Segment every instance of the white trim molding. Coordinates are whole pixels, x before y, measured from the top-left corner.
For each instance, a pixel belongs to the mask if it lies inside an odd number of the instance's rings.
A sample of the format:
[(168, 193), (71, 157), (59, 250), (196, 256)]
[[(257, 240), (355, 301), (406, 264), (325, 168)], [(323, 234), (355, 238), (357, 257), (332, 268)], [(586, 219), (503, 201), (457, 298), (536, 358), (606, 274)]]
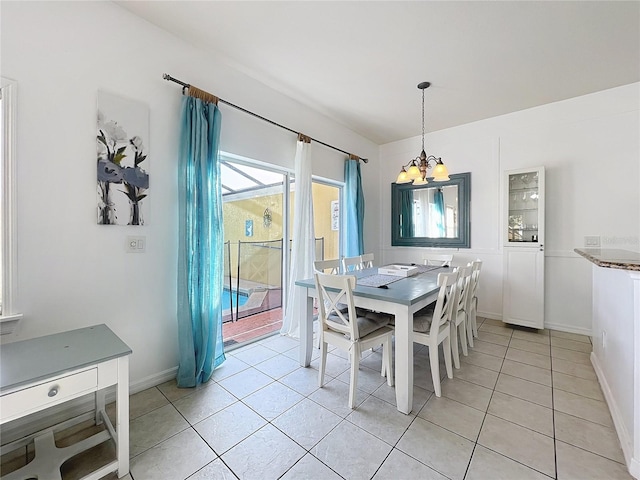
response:
[(0, 315), (0, 334), (11, 333), (22, 316), (17, 311), (17, 235), (16, 170), (16, 123), (17, 85), (15, 81), (0, 76), (0, 93), (2, 100), (2, 133), (3, 137), (0, 167), (0, 180), (2, 184), (2, 197), (0, 207), (2, 211), (1, 239), (2, 293)]

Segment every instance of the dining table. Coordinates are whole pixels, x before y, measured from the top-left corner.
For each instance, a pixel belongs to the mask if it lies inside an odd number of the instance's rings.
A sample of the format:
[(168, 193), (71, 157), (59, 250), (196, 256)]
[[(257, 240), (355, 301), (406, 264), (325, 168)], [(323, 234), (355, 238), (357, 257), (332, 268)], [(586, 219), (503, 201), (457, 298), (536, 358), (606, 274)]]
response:
[[(412, 410), (414, 382), (413, 315), (426, 306), (436, 301), (439, 289), (437, 283), (438, 274), (452, 270), (446, 267), (435, 267), (417, 266), (419, 273), (406, 277), (397, 277), (379, 274), (377, 267), (347, 273), (357, 277), (353, 295), (355, 306), (395, 316), (395, 385), (397, 408), (402, 413), (409, 414)], [(298, 294), (306, 296), (306, 307), (304, 317), (300, 323), (300, 366), (309, 367), (313, 348), (313, 334), (314, 300), (317, 296), (315, 281), (311, 278), (295, 281)]]

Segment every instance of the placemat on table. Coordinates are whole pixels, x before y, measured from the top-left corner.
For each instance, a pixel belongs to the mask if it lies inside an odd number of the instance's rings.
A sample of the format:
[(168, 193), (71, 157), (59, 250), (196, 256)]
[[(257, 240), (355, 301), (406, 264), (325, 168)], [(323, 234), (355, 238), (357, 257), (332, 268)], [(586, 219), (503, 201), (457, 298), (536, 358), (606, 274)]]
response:
[(424, 273), (443, 268), (447, 268), (442, 266), (434, 265), (422, 265), (412, 264), (412, 266), (414, 266), (418, 268), (418, 272), (419, 274)]
[(380, 287), (400, 280), (406, 277), (402, 277), (391, 275), (373, 274), (368, 276), (357, 278), (357, 284), (361, 286)]

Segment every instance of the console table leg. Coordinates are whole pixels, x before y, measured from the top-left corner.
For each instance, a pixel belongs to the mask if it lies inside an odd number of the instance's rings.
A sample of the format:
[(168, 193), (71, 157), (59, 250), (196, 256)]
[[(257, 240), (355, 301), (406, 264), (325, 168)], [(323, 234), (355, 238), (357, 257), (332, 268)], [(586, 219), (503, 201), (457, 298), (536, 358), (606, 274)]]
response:
[(117, 407), (116, 420), (116, 427), (117, 437), (116, 446), (118, 466), (118, 477), (121, 478), (129, 473), (129, 360), (128, 356), (118, 358), (118, 373), (117, 394), (116, 403)]
[(102, 424), (103, 422), (102, 414), (104, 413), (106, 416), (105, 401), (105, 396), (104, 389), (95, 391), (95, 424), (98, 425)]

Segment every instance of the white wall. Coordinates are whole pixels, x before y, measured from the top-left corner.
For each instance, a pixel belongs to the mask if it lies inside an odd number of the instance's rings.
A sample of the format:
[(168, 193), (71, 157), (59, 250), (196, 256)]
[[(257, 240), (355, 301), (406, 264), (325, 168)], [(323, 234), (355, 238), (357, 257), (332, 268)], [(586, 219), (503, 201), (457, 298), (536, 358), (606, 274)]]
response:
[[(591, 327), (591, 276), (589, 263), (574, 253), (573, 248), (584, 246), (584, 235), (601, 235), (603, 247), (639, 250), (640, 204), (639, 94), (640, 84), (637, 83), (432, 133), (426, 137), (427, 153), (442, 157), (450, 172), (471, 172), (472, 205), (471, 210), (471, 248), (456, 252), (456, 262), (462, 263), (477, 257), (483, 260), (479, 310), (486, 316), (500, 319), (502, 314), (502, 252), (500, 232), (501, 171), (544, 164), (546, 170), (545, 323), (546, 327), (589, 334)], [(420, 139), (416, 137), (380, 146), (383, 218), (390, 218), (390, 183), (394, 181), (401, 165), (419, 153)], [(381, 243), (385, 262), (420, 259), (420, 249), (390, 246), (390, 227), (386, 222), (382, 231)], [(607, 179), (608, 172), (612, 172), (613, 178)]]
[[(14, 341), (104, 322), (132, 347), (131, 382), (141, 388), (177, 366), (176, 283), (177, 249), (177, 152), (179, 129), (180, 87), (162, 79), (162, 73), (168, 73), (280, 123), (371, 160), (363, 169), (367, 211), (365, 222), (367, 249), (378, 251), (378, 147), (362, 137), (207, 56), (200, 51), (109, 2), (2, 2), (1, 33), (2, 75), (18, 81), (17, 115), (18, 263), (18, 306), (25, 316), (14, 335), (1, 341)], [(145, 227), (96, 226), (96, 92), (100, 89), (147, 103), (150, 108), (150, 213)], [(222, 105), (223, 119), (221, 147), (226, 151), (293, 168), (296, 136)], [(342, 181), (344, 156), (314, 143), (312, 148), (314, 174)], [(148, 248), (145, 254), (125, 254), (126, 235), (146, 235)]]

